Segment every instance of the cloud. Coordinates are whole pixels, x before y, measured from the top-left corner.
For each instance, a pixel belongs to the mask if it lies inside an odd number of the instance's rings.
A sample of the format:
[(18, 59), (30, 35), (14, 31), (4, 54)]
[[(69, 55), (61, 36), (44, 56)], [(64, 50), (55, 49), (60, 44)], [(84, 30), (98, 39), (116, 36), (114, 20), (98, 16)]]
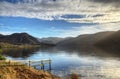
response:
[[(116, 22), (120, 21), (120, 12), (119, 8), (114, 7), (110, 5), (104, 5), (99, 3), (103, 1), (99, 0), (55, 0), (57, 1), (49, 0), (20, 0), (23, 2), (19, 2), (19, 1), (15, 3), (14, 3), (3, 1), (4, 2), (0, 2), (0, 16), (12, 16), (16, 17), (20, 16), (21, 17), (34, 18), (46, 20), (64, 20), (68, 22), (85, 23), (107, 23)], [(84, 14), (84, 17), (78, 18), (76, 18), (76, 16), (71, 18), (71, 17), (66, 18), (61, 16), (65, 16), (63, 15), (72, 15), (83, 16)], [(113, 3), (113, 0), (104, 0), (110, 3)], [(116, 1), (120, 2), (118, 1), (120, 0), (115, 0), (114, 3), (118, 3)], [(100, 16), (95, 16), (97, 15), (102, 15)]]
[(120, 4), (119, 6), (120, 2), (120, 0), (89, 0), (87, 1), (92, 1), (93, 2), (102, 4), (103, 6), (107, 5), (111, 5), (111, 6), (116, 8), (120, 8)]
[[(76, 36), (82, 34), (90, 34), (102, 31), (113, 31), (120, 30), (120, 25), (120, 8), (118, 4), (120, 3), (120, 0), (55, 0), (57, 1), (49, 0), (10, 0), (14, 2), (7, 2), (9, 0), (2, 0), (2, 2), (0, 2), (0, 16), (7, 16), (20, 17), (35, 18), (45, 20), (62, 20), (66, 21), (70, 23), (94, 23), (97, 25), (93, 25), (78, 27), (73, 27), (72, 29), (68, 30), (62, 30), (52, 27), (52, 30), (49, 30), (49, 32), (54, 32), (63, 37), (72, 36)], [(7, 26), (5, 26), (2, 24), (0, 24), (0, 28), (5, 28), (11, 30), (15, 30), (20, 28), (12, 28)], [(0, 32), (0, 33), (5, 34), (10, 34), (14, 32)], [(24, 31), (28, 30), (25, 28), (21, 29)], [(16, 1), (18, 2), (15, 2)]]
[(29, 31), (20, 31), (22, 32), (14, 31), (0, 31), (0, 34), (5, 35), (10, 35), (14, 33), (23, 33), (24, 32), (29, 33)]
[[(72, 29), (68, 30), (64, 30), (54, 29), (53, 33), (55, 31), (56, 33), (56, 31), (60, 33), (60, 35), (58, 36), (63, 37), (75, 37), (79, 35), (86, 34), (93, 34), (98, 32), (107, 31), (115, 31), (120, 30), (120, 25), (119, 27), (120, 23), (111, 23), (107, 24), (97, 24), (93, 26), (93, 25), (86, 26), (78, 27), (73, 27)], [(62, 34), (61, 35), (61, 33), (62, 33)]]
[(0, 34), (5, 35), (9, 35), (13, 33), (15, 33), (10, 31), (11, 32), (1, 31), (0, 30)]
[(120, 3), (120, 0), (91, 0), (91, 1), (103, 3), (114, 3), (116, 4)]

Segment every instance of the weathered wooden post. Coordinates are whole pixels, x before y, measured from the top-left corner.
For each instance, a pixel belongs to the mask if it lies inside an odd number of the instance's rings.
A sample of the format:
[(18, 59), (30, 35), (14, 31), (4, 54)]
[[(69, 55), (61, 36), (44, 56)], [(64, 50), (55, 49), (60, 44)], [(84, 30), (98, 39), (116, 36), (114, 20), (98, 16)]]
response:
[(44, 61), (42, 61), (43, 71), (44, 69)]
[(40, 64), (41, 67), (41, 71), (42, 69), (42, 62), (41, 65)]
[(41, 59), (41, 70), (43, 70), (43, 61)]
[(31, 65), (31, 61), (29, 59), (29, 69)]
[(49, 58), (49, 69), (51, 73), (51, 60)]
[(11, 62), (9, 59), (9, 67)]

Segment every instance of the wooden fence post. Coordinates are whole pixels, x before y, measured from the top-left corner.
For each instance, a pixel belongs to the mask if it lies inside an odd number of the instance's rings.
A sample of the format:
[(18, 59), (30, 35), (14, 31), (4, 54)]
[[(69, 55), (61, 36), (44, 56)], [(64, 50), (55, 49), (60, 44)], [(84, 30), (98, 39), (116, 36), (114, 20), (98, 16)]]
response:
[(51, 60), (49, 58), (49, 69), (51, 73)]
[(41, 69), (44, 70), (44, 64), (42, 60), (41, 62), (41, 66), (42, 64)]
[(28, 63), (29, 61), (29, 69), (31, 65), (31, 61), (29, 59)]
[(9, 67), (11, 63), (11, 62), (9, 59)]

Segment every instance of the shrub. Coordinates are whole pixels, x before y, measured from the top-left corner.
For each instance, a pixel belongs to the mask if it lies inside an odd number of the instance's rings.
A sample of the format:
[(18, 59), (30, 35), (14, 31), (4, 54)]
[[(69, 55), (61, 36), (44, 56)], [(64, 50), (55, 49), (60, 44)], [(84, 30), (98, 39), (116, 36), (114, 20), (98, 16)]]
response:
[(5, 57), (0, 55), (0, 60), (6, 60), (6, 58)]
[(2, 54), (2, 50), (0, 48), (0, 56)]
[(2, 55), (2, 50), (0, 48), (0, 60), (5, 60), (7, 59), (3, 56)]

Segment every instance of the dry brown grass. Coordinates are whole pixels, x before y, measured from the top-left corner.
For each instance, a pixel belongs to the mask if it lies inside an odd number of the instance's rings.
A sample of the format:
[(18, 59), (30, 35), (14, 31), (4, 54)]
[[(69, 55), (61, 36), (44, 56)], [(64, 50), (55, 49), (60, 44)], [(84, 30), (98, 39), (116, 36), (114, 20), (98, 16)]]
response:
[(59, 79), (59, 77), (54, 76), (49, 73), (45, 71), (41, 71), (43, 70), (39, 71), (32, 68), (30, 68), (26, 66), (22, 65), (24, 66), (0, 66), (0, 79)]
[(78, 75), (73, 73), (74, 74), (72, 74), (65, 79), (80, 79), (82, 78), (78, 78), (80, 77)]

